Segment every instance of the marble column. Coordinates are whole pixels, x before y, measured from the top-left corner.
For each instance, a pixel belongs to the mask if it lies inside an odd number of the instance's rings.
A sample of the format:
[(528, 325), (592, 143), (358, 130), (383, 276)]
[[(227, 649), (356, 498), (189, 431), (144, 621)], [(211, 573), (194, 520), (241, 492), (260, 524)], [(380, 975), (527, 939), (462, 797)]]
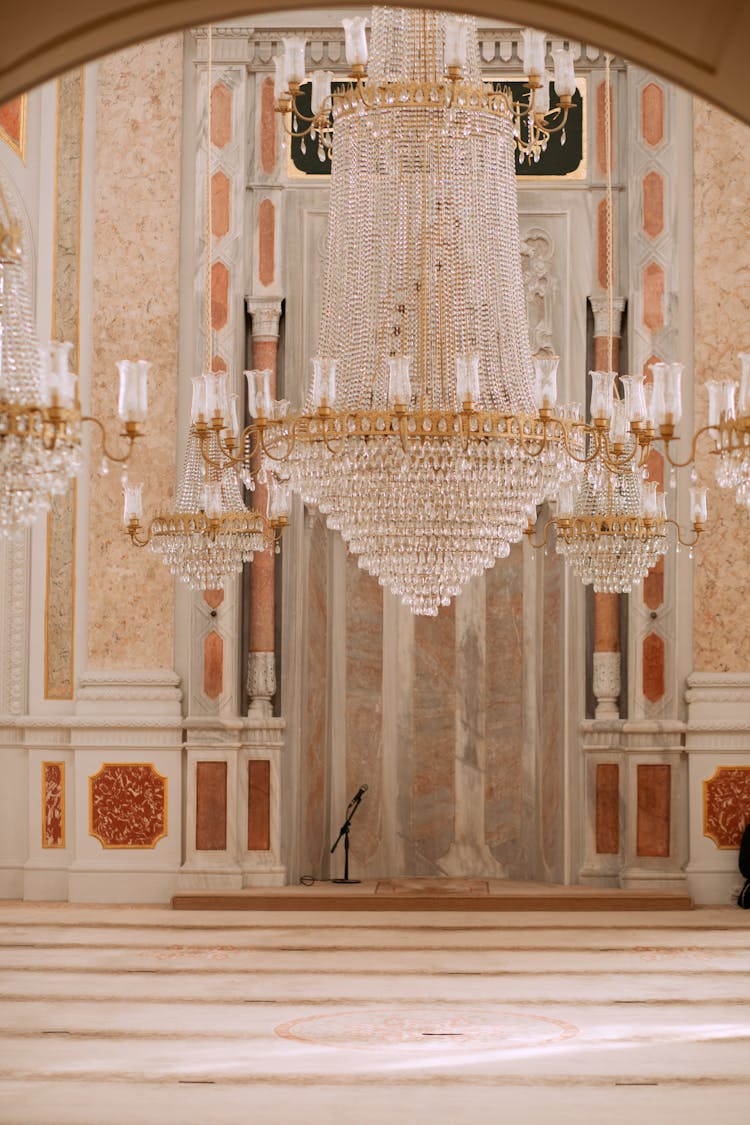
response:
[[(275, 661), (275, 559), (273, 551), (265, 551), (255, 555), (249, 571), (249, 643), (247, 681), (250, 715), (272, 716), (272, 700), (276, 690)], [(252, 321), (252, 359), (254, 369), (271, 371), (271, 394), (276, 398), (277, 361), (281, 304), (278, 300), (248, 300), (247, 305)], [(252, 506), (265, 513), (267, 500), (267, 490), (264, 484), (256, 483)]]
[[(593, 689), (596, 703), (595, 714), (596, 719), (619, 719), (619, 699), (621, 687), (620, 662), (620, 637), (619, 632), (620, 598), (618, 594), (594, 593), (594, 626)], [(596, 369), (619, 371), (619, 360), (621, 325), (625, 301), (621, 298), (614, 298), (612, 302), (611, 329), (609, 300), (606, 295), (589, 298), (594, 315), (594, 364)], [(612, 343), (610, 350), (609, 335), (611, 330)]]

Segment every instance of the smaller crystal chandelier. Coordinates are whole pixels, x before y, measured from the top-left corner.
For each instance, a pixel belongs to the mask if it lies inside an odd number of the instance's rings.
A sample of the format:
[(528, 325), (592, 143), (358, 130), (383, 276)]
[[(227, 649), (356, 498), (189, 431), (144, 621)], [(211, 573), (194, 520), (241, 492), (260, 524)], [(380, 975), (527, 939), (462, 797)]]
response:
[(246, 507), (242, 498), (236, 467), (231, 458), (221, 449), (215, 431), (207, 431), (204, 419), (218, 414), (227, 419), (225, 439), (230, 449), (234, 449), (239, 432), (238, 396), (228, 394), (228, 374), (211, 372), (211, 232), (210, 228), (211, 32), (210, 26), (208, 31), (207, 104), (207, 130), (205, 308), (205, 373), (192, 378), (191, 424), (174, 508), (168, 512), (156, 514), (144, 529), (143, 522), (142, 484), (124, 484), (124, 524), (133, 544), (139, 547), (149, 545), (174, 575), (191, 588), (205, 590), (221, 588), (228, 576), (240, 572), (246, 562), (252, 561), (255, 553), (268, 549), (276, 542), (287, 515), (275, 496), (274, 518), (272, 523), (260, 512)]
[(739, 383), (733, 380), (711, 380), (706, 383), (708, 398), (708, 424), (701, 432), (711, 433), (713, 439), (712, 453), (716, 456), (715, 479), (722, 489), (734, 489), (737, 504), (750, 510), (750, 353), (739, 353), (741, 376)]
[(142, 435), (147, 409), (147, 362), (122, 361), (118, 366), (120, 373), (119, 416), (123, 426), (122, 436), (128, 443), (125, 453), (117, 456), (107, 446), (105, 428), (99, 419), (82, 415), (76, 394), (76, 374), (69, 370), (70, 343), (53, 343), (39, 349), (29, 295), (20, 224), (14, 219), (0, 182), (0, 534), (9, 535), (30, 524), (49, 507), (53, 497), (64, 493), (84, 461), (81, 446), (83, 422), (93, 423), (101, 430), (104, 457), (115, 462), (127, 462), (136, 439)]

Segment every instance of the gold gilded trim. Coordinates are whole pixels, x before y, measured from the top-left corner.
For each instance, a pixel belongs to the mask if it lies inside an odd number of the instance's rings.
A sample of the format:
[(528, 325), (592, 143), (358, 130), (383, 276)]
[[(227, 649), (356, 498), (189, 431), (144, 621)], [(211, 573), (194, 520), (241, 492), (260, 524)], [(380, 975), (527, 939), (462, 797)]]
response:
[[(18, 140), (10, 136), (6, 130), (0, 124), (0, 140), (7, 144), (14, 153), (19, 156), (20, 160), (25, 164), (26, 158), (27, 109), (27, 103), (28, 97), (25, 93), (19, 96), (20, 100), (19, 113), (19, 135)], [(10, 99), (11, 102), (17, 99)]]
[[(88, 796), (89, 828), (89, 835), (98, 840), (103, 848), (109, 850), (153, 850), (159, 841), (168, 835), (168, 776), (160, 774), (152, 762), (121, 762), (104, 762), (96, 773), (89, 776)], [(163, 782), (163, 831), (149, 843), (129, 843), (117, 844), (107, 843), (98, 832), (94, 831), (93, 820), (94, 813), (93, 804), (93, 790), (95, 780), (109, 769), (127, 769), (136, 767), (149, 769), (154, 776)]]
[(717, 780), (722, 773), (729, 771), (740, 771), (750, 773), (750, 766), (738, 765), (723, 765), (717, 767), (711, 777), (703, 780), (702, 784), (703, 826), (703, 836), (712, 840), (718, 850), (737, 851), (737, 844), (731, 844), (721, 843), (715, 835), (707, 830), (708, 814), (708, 789), (711, 783)]
[[(67, 846), (65, 842), (66, 830), (66, 818), (65, 761), (42, 761), (41, 807), (42, 811), (41, 824), (42, 848), (46, 850), (55, 849), (63, 849)], [(50, 765), (60, 767), (61, 821), (61, 842), (57, 844), (47, 843), (46, 830), (47, 798), (47, 769)]]

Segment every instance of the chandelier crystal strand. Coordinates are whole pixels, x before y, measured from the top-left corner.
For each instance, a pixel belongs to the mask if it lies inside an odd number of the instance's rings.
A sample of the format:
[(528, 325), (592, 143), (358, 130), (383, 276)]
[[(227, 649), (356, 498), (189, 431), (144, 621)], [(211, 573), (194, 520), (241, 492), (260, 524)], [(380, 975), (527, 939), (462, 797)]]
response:
[[(329, 225), (316, 373), (283, 466), (290, 485), (307, 504), (315, 504), (366, 569), (416, 613), (432, 615), (521, 538), (530, 512), (572, 472), (572, 463), (564, 448), (565, 424), (553, 403), (546, 428), (537, 416), (521, 263), (514, 162), (516, 142), (512, 101), (482, 84), (475, 19), (437, 12), (374, 8), (369, 74), (334, 100)], [(289, 432), (265, 434), (264, 472), (274, 475)], [(409, 399), (393, 400), (390, 371), (394, 360), (408, 365)], [(335, 359), (333, 394), (322, 397), (320, 372)], [(446, 78), (446, 49), (464, 59), (458, 77)], [(471, 393), (460, 393), (456, 373), (471, 371)], [(295, 82), (303, 77), (295, 60)]]

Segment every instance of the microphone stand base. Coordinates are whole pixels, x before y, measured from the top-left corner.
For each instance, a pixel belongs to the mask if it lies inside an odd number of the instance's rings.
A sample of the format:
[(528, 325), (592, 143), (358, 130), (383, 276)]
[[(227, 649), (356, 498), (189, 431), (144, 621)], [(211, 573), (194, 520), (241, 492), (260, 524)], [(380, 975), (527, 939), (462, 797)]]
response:
[(331, 880), (332, 883), (337, 884), (358, 884), (362, 881), (358, 879), (343, 878), (336, 878)]

